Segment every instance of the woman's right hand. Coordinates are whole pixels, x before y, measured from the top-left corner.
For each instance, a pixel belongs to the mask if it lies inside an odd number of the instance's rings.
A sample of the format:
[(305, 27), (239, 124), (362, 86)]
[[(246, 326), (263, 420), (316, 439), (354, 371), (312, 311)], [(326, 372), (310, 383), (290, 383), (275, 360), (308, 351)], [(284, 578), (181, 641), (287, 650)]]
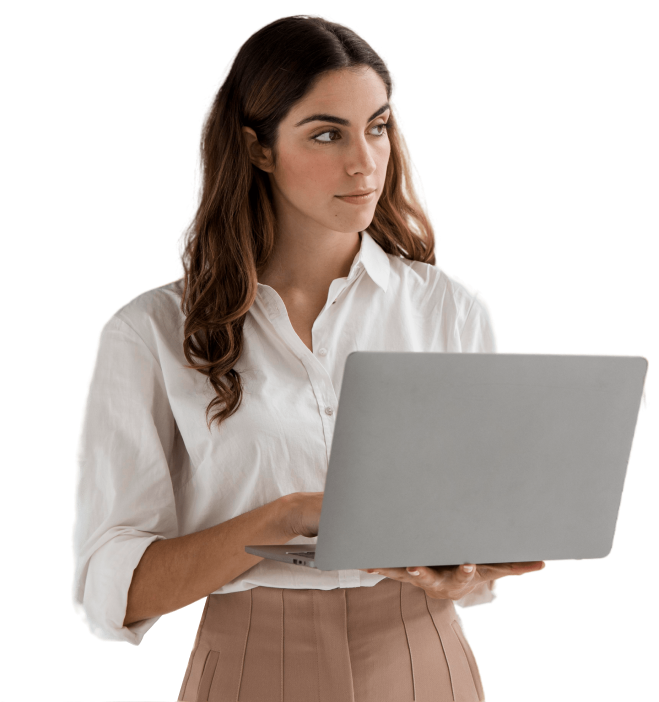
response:
[(282, 498), (285, 504), (285, 527), (292, 539), (296, 536), (313, 537), (318, 535), (318, 530), (324, 492), (297, 492), (287, 495)]

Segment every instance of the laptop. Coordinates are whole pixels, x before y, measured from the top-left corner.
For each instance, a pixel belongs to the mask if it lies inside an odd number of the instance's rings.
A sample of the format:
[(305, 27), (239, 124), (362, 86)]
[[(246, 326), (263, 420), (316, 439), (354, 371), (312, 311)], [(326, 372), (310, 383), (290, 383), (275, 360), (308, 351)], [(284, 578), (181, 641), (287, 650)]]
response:
[(643, 357), (416, 352), (355, 351), (346, 359), (316, 543), (246, 546), (247, 553), (322, 570), (602, 558), (610, 552), (648, 364)]

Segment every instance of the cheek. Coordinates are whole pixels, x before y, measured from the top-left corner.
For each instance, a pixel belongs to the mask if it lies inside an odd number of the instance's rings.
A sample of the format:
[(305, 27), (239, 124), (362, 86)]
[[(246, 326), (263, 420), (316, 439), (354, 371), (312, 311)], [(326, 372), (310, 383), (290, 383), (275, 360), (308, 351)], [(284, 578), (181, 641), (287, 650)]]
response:
[(380, 175), (380, 179), (383, 184), (384, 182), (387, 168), (390, 157), (391, 151), (391, 144), (387, 141), (384, 148), (375, 155), (375, 159), (377, 163), (377, 168)]
[(332, 160), (329, 155), (315, 154), (306, 154), (299, 159), (296, 168), (296, 176), (299, 187), (309, 192), (314, 192), (322, 196), (328, 194), (335, 194), (335, 188), (333, 184), (336, 179), (335, 174), (336, 168)]

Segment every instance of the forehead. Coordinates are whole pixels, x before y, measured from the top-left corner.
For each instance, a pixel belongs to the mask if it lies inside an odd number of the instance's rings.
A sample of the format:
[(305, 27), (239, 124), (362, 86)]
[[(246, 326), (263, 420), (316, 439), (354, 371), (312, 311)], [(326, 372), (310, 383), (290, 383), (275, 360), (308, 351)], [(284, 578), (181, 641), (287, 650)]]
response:
[(294, 123), (316, 112), (326, 112), (337, 115), (340, 110), (342, 116), (348, 118), (352, 115), (358, 115), (369, 114), (387, 101), (387, 92), (385, 84), (377, 73), (369, 67), (360, 67), (351, 69), (343, 69), (329, 72), (320, 76), (312, 90), (293, 106), (287, 117), (286, 122)]

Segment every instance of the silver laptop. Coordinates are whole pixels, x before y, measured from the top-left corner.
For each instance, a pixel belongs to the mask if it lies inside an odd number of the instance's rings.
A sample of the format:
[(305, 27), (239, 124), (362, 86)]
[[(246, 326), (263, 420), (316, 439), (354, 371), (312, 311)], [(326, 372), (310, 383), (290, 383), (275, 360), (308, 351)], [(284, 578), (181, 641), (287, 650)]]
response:
[(346, 361), (316, 543), (246, 546), (247, 553), (324, 570), (600, 558), (610, 553), (648, 362), (643, 357), (363, 351), (350, 353)]

